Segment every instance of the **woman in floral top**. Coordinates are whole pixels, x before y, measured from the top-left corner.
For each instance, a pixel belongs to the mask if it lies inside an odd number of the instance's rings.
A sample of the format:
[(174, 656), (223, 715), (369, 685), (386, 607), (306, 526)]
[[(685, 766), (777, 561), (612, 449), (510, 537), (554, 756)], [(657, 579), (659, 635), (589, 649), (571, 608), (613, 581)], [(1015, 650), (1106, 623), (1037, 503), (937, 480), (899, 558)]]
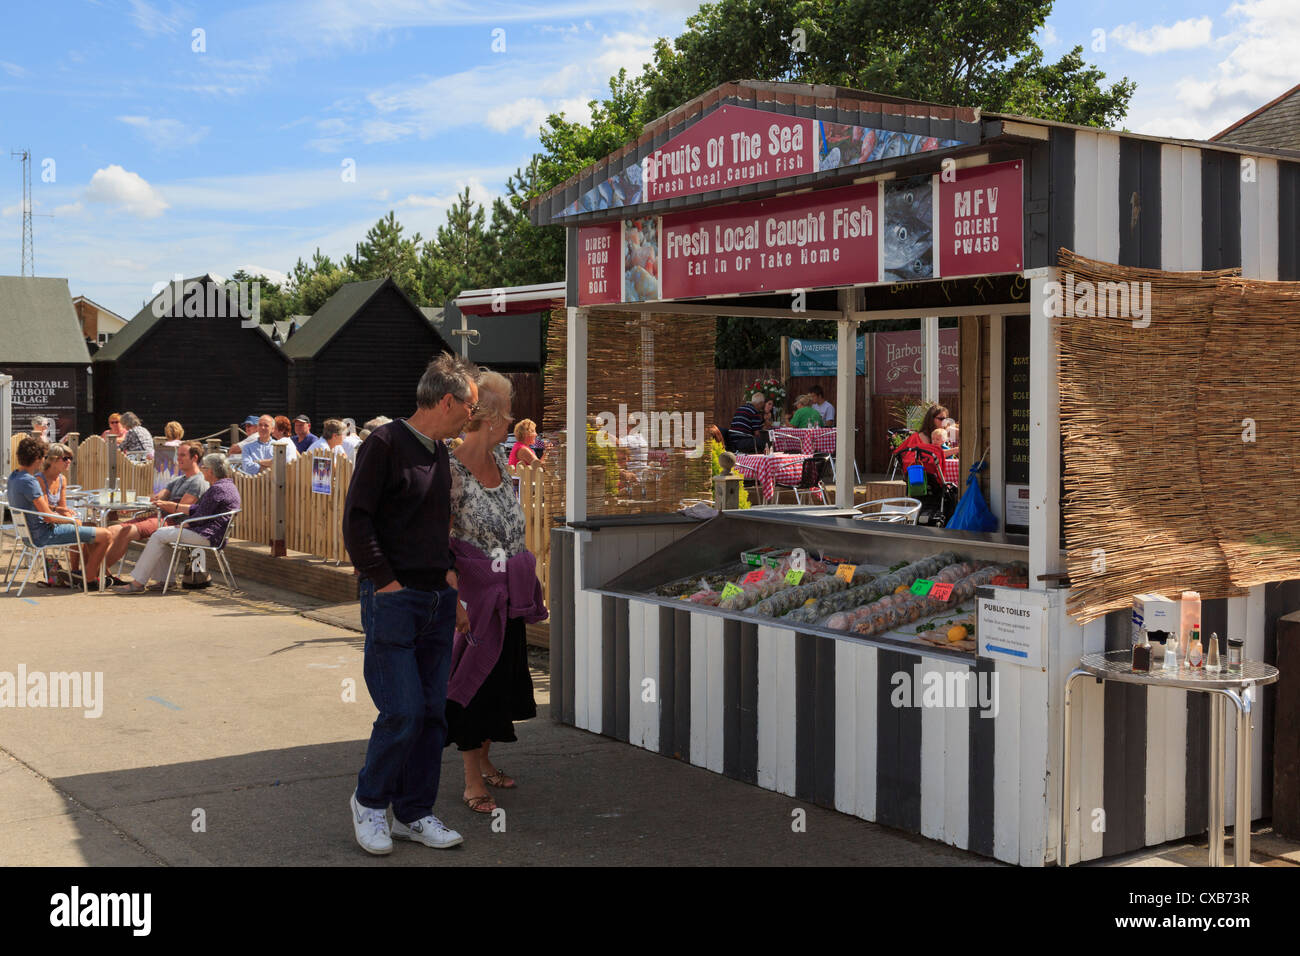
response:
[[(510, 428), (512, 388), (508, 378), (487, 370), (479, 377), (479, 405), (466, 428), (465, 441), (451, 453), (451, 535), (454, 547), (463, 542), (492, 560), (492, 572), (504, 572), (511, 559), (525, 553), (525, 518), (514, 491), (503, 442)], [(537, 712), (527, 658), (524, 617), (507, 618), (498, 658), (469, 701), (463, 705), (449, 696), (446, 709), (448, 728), (447, 744), (455, 743), (463, 755), (465, 779), (464, 801), (472, 810), (489, 814), (497, 807), (486, 786), (512, 790), (516, 782), (495, 766), (488, 755), (491, 743), (517, 741), (512, 722), (536, 717)], [(473, 575), (461, 575), (461, 597), (475, 606)], [(485, 641), (484, 621), (476, 621), (471, 609), (471, 638)], [(458, 684), (457, 669), (466, 648), (453, 655), (452, 686)], [(505, 573), (492, 575), (504, 581)]]

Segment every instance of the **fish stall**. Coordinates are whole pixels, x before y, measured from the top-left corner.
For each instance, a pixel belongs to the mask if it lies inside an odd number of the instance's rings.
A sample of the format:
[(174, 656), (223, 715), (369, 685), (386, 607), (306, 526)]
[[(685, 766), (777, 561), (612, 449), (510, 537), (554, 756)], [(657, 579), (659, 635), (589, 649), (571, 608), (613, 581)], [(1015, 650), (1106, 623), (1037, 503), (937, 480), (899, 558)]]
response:
[[(1294, 227), (1300, 155), (1282, 157), (1224, 144), (1195, 144), (886, 97), (835, 87), (742, 81), (721, 86), (648, 124), (637, 139), (531, 203), (533, 223), (567, 227), (565, 411), (569, 436), (589, 428), (588, 327), (597, 315), (726, 316), (824, 321), (835, 326), (838, 351), (833, 502), (724, 510), (703, 521), (676, 509), (609, 514), (589, 503), (591, 443), (570, 442), (565, 461), (565, 525), (552, 532), (551, 667), (555, 719), (784, 794), (1025, 867), (1093, 860), (1205, 832), (1210, 811), (1209, 709), (1199, 694), (1088, 682), (1074, 690), (1070, 746), (1080, 761), (1063, 793), (1064, 684), (1085, 654), (1129, 649), (1134, 639), (1131, 598), (1184, 581), (1190, 553), (1134, 531), (1143, 521), (1110, 473), (1092, 476), (1083, 464), (1104, 453), (1086, 419), (1118, 381), (1140, 391), (1121, 349), (1093, 341), (1075, 273), (1133, 282), (1130, 311), (1104, 327), (1165, 362), (1174, 342), (1205, 340), (1190, 324), (1163, 333), (1159, 324), (1193, 281), (1208, 289), (1238, 274), (1270, 284), (1300, 277)], [(998, 527), (989, 533), (861, 520), (849, 458), (863, 413), (853, 398), (856, 336), (879, 320), (921, 320), (925, 395), (937, 396), (939, 317), (956, 318), (961, 341), (962, 486), (976, 461), (988, 462), (978, 480)], [(1242, 583), (1229, 566), (1202, 586), (1201, 627), (1243, 640), (1248, 659), (1269, 660), (1277, 618), (1300, 606), (1300, 572), (1280, 558), (1271, 575)], [(1271, 795), (1271, 695), (1254, 700), (1249, 820), (1266, 815)], [(1168, 415), (1192, 420), (1195, 394), (1166, 388)], [(1186, 547), (1211, 545), (1205, 525), (1188, 519), (1176, 529)], [(1094, 503), (1099, 538), (1073, 519)], [(1117, 419), (1111, 429), (1121, 439), (1143, 426)], [(1246, 159), (1260, 174), (1248, 184), (1236, 175)], [(1130, 196), (1156, 196), (1129, 219)], [(626, 369), (647, 368), (645, 352), (627, 356)], [(1068, 860), (1060, 860), (1062, 826), (1069, 825)], [(1085, 357), (1100, 363), (1080, 382)]]

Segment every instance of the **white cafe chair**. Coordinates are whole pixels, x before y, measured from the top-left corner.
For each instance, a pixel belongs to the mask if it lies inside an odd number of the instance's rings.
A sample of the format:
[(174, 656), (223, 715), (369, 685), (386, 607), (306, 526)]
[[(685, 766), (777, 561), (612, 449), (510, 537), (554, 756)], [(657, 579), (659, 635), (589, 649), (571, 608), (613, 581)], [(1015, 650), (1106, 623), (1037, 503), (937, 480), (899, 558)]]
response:
[(922, 504), (919, 500), (912, 498), (900, 497), (874, 500), (857, 506), (853, 509), (858, 512), (854, 520), (870, 521), (916, 525)]
[(212, 544), (197, 544), (180, 541), (180, 535), (169, 543), (172, 548), (172, 553), (167, 574), (164, 580), (163, 594), (175, 578), (179, 556), (182, 550), (190, 551), (212, 552), (225, 579), (229, 592), (233, 595), (236, 591), (233, 574), (224, 553), (224, 548), (235, 518), (240, 512), (240, 508), (231, 511), (213, 515), (202, 515), (180, 521), (179, 527), (183, 529), (194, 522), (205, 521), (227, 516), (231, 518), (218, 541)]
[[(18, 574), (23, 568), (23, 562), (27, 560), (27, 569), (17, 593), (21, 597), (33, 569), (40, 562), (42, 577), (45, 572), (44, 556), (46, 551), (71, 551), (75, 549), (79, 554), (83, 592), (89, 593), (85, 571), (86, 565), (83, 547), (79, 540), (72, 544), (64, 544), (36, 545), (26, 519), (29, 515), (43, 520), (47, 516), (40, 512), (9, 507), (14, 519), (14, 529), (17, 537), (19, 554), (17, 567), (12, 567), (13, 557), (11, 553), (10, 570), (6, 575), (5, 593), (7, 593)], [(75, 523), (74, 519), (60, 515), (50, 515), (57, 520), (53, 523)]]

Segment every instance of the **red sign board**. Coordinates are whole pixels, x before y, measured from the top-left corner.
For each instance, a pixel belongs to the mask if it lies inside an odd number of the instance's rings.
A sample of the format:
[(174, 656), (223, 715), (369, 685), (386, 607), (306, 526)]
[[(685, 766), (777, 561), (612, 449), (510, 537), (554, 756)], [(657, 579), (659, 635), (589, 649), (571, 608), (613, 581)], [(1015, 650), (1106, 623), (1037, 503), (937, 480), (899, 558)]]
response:
[(659, 272), (662, 298), (685, 298), (717, 294), (774, 291), (875, 282), (879, 280), (878, 185), (871, 183), (814, 193), (706, 209), (663, 216), (659, 244)]
[(937, 274), (947, 277), (1019, 272), (1023, 266), (1022, 164), (1020, 160), (958, 170), (954, 171), (955, 181), (948, 182), (940, 175), (939, 192)]
[(814, 121), (741, 107), (721, 107), (644, 158), (641, 165), (646, 202), (673, 198), (741, 185), (812, 173), (817, 169)]
[[(873, 369), (872, 392), (878, 395), (920, 395), (923, 387), (923, 334), (919, 331), (872, 333)], [(959, 388), (959, 329), (940, 329), (939, 334), (939, 388), (941, 394), (949, 395), (957, 393)]]
[(622, 298), (623, 271), (621, 265), (623, 254), (620, 221), (582, 228), (578, 230), (579, 253), (578, 258), (578, 301), (580, 305), (594, 305), (620, 302)]

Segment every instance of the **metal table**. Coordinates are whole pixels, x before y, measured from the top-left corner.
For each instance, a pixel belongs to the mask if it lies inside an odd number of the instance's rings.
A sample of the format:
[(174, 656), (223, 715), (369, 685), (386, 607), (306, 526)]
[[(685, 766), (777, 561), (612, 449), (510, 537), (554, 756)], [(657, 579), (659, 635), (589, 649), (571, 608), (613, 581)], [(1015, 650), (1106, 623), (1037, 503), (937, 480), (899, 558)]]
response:
[(1274, 666), (1254, 661), (1243, 661), (1241, 673), (1229, 674), (1226, 669), (1215, 675), (1181, 665), (1177, 671), (1152, 670), (1148, 673), (1134, 673), (1131, 669), (1132, 653), (1130, 649), (1083, 655), (1066, 680), (1064, 702), (1063, 787), (1061, 843), (1058, 865), (1069, 866), (1069, 823), (1074, 808), (1069, 807), (1073, 757), (1071, 750), (1071, 689), (1076, 678), (1092, 677), (1099, 683), (1109, 680), (1126, 683), (1206, 693), (1211, 695), (1211, 721), (1209, 745), (1209, 866), (1226, 866), (1224, 852), (1227, 702), (1232, 700), (1238, 712), (1235, 783), (1236, 819), (1234, 838), (1234, 865), (1240, 867), (1250, 865), (1251, 781), (1251, 738), (1254, 689), (1277, 681), (1280, 673)]

